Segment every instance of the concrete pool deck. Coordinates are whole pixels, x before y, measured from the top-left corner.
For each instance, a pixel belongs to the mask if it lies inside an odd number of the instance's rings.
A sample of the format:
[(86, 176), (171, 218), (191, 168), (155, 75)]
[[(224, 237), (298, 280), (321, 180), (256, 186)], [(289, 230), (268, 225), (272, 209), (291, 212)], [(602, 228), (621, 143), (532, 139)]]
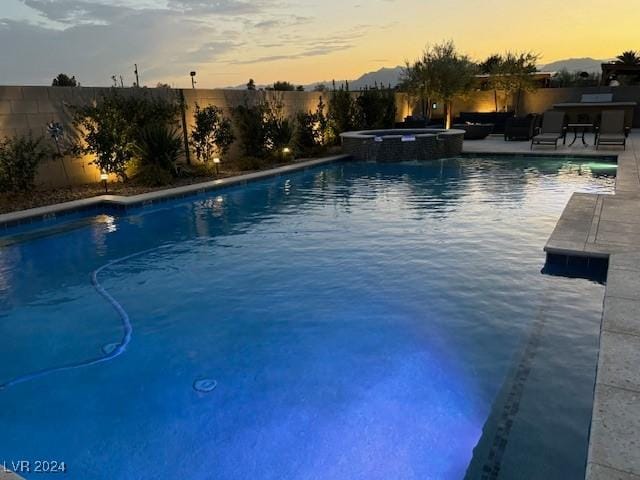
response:
[(619, 148), (594, 149), (592, 135), (587, 148), (577, 143), (573, 147), (561, 146), (556, 150), (548, 147), (536, 147), (531, 151), (528, 142), (506, 142), (500, 137), (491, 137), (482, 141), (467, 141), (464, 145), (464, 153), (529, 154), (571, 156), (581, 155), (616, 156), (618, 165), (614, 195), (574, 194), (565, 208), (545, 248), (546, 253), (574, 257), (609, 258), (609, 266), (605, 293), (586, 476), (587, 480), (640, 480), (640, 132), (634, 130), (629, 137), (626, 152)]

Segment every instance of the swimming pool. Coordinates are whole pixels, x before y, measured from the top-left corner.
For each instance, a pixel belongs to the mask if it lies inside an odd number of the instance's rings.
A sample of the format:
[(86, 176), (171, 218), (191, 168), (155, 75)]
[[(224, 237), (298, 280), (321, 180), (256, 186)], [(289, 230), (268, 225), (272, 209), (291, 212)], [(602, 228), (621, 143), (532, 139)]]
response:
[[(611, 165), (576, 159), (486, 157), (386, 164), (343, 162), (191, 198), (132, 210), (124, 214), (67, 217), (38, 230), (31, 226), (9, 231), (0, 250), (0, 373), (0, 464), (20, 460), (65, 462), (68, 479), (391, 479), (532, 478), (580, 478), (584, 471), (604, 286), (594, 281), (542, 274), (544, 244), (573, 191), (612, 192), (615, 172)], [(60, 478), (66, 475), (21, 472), (25, 478)], [(78, 366), (41, 374), (44, 369)]]

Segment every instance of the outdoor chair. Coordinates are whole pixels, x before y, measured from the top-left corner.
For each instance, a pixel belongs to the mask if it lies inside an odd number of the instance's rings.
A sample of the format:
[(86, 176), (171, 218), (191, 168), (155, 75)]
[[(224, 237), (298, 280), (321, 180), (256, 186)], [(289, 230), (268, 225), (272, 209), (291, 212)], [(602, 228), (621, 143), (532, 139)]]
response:
[(600, 145), (621, 145), (626, 150), (625, 112), (620, 110), (607, 110), (602, 112), (600, 124), (596, 131), (596, 149), (598, 149)]
[(531, 141), (531, 148), (532, 150), (534, 145), (553, 145), (557, 150), (557, 144), (560, 139), (566, 138), (566, 128), (565, 123), (566, 115), (564, 112), (556, 111), (548, 111), (544, 113), (541, 127), (538, 134), (533, 137)]
[(512, 117), (507, 119), (505, 127), (504, 138), (505, 141), (516, 140), (523, 140), (530, 141), (534, 134), (536, 127), (538, 127), (539, 118), (540, 116), (536, 114), (530, 114), (523, 117)]

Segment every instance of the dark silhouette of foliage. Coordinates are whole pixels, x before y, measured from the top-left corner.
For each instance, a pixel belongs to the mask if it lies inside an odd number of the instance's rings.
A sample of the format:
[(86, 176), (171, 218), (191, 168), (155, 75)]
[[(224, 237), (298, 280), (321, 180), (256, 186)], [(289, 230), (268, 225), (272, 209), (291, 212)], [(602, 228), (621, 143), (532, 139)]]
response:
[(359, 129), (360, 126), (359, 121), (358, 107), (352, 95), (349, 91), (348, 83), (337, 88), (333, 81), (333, 89), (330, 96), (329, 103), (329, 126), (331, 139), (333, 143), (337, 144), (340, 140), (340, 133)]
[(362, 90), (356, 100), (356, 104), (358, 108), (359, 122), (360, 128), (369, 129), (376, 129), (393, 128), (395, 123), (396, 111), (395, 91), (391, 87), (387, 88), (379, 88), (376, 86)]
[(294, 136), (294, 144), (297, 153), (304, 155), (311, 155), (319, 153), (323, 150), (327, 142), (328, 134), (327, 130), (328, 126), (328, 121), (325, 112), (325, 105), (321, 96), (315, 112), (299, 112), (296, 116), (296, 126)]
[(75, 87), (79, 85), (74, 75), (70, 77), (64, 73), (60, 73), (57, 77), (52, 80), (52, 86), (69, 87)]
[(615, 63), (618, 64), (625, 65), (629, 66), (640, 65), (640, 55), (637, 51), (629, 50), (625, 51), (616, 57)]

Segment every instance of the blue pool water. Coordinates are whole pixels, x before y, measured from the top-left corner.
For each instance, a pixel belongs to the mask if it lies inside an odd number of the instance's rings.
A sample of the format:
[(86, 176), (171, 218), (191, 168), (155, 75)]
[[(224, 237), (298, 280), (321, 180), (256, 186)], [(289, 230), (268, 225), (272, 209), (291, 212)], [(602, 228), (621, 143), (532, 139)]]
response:
[[(604, 288), (596, 281), (543, 274), (543, 247), (572, 191), (612, 192), (615, 172), (610, 165), (548, 158), (465, 158), (419, 164), (339, 163), (202, 196), (134, 210), (124, 215), (75, 216), (49, 223), (45, 228), (24, 227), (0, 239), (0, 385), (0, 462), (48, 460), (66, 463), (67, 475), (23, 472), (24, 478), (119, 479), (454, 479), (469, 478), (568, 479), (583, 476)], [(126, 342), (127, 319), (132, 337)]]

